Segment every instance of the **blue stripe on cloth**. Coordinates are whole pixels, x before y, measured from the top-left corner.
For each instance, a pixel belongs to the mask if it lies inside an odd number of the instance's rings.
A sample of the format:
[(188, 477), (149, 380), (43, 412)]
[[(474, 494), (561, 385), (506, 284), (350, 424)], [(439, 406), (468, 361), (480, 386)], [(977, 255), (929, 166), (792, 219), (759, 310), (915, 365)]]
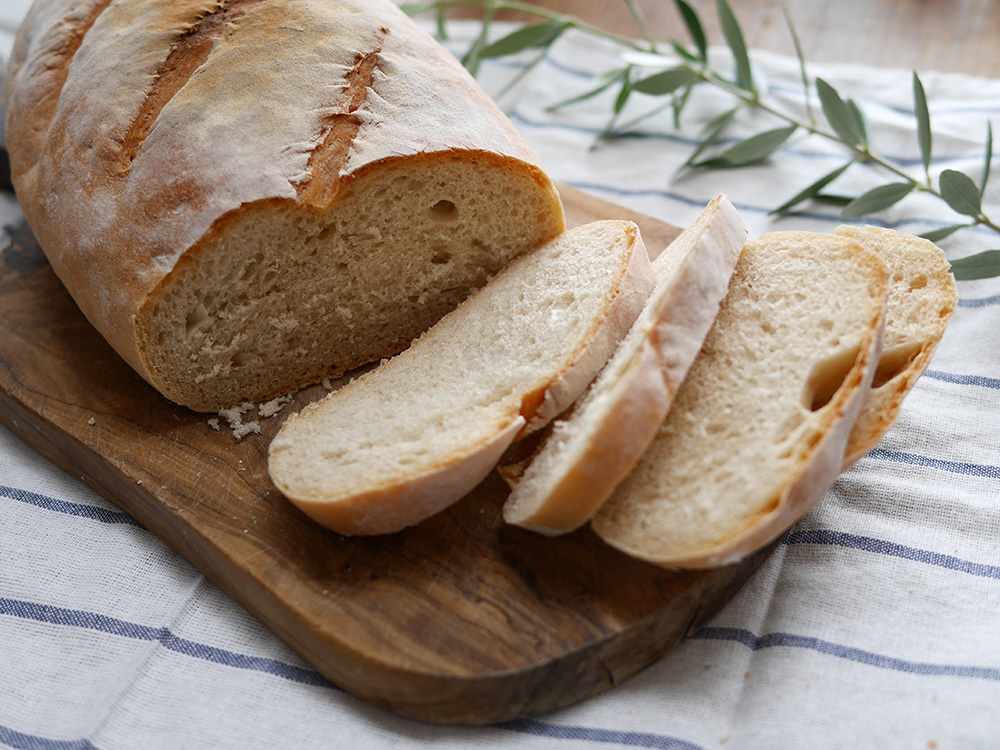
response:
[(140, 524), (127, 514), (122, 512), (79, 503), (74, 503), (56, 499), (32, 492), (0, 484), (0, 496), (39, 507), (44, 509), (82, 517), (108, 524), (125, 524), (143, 528)]
[(1000, 668), (958, 665), (939, 664), (912, 661), (883, 655), (862, 649), (837, 644), (822, 639), (779, 632), (774, 632), (759, 637), (747, 629), (726, 627), (704, 627), (691, 636), (691, 640), (708, 640), (736, 642), (754, 651), (777, 647), (805, 649), (842, 659), (874, 667), (924, 676), (938, 676), (972, 678), (1000, 682)]
[(643, 732), (612, 730), (546, 723), (533, 720), (523, 719), (503, 723), (496, 727), (520, 733), (552, 739), (568, 740), (582, 742), (615, 744), (629, 747), (648, 748), (659, 750), (704, 750), (699, 746), (674, 737)]
[(857, 535), (838, 531), (817, 529), (811, 530), (791, 531), (781, 540), (784, 545), (832, 545), (910, 560), (976, 576), (1000, 580), (1000, 566), (974, 562), (953, 556), (908, 546), (876, 538)]
[(885, 450), (876, 448), (866, 455), (865, 459), (870, 459), (894, 462), (935, 469), (957, 474), (995, 479), (1000, 479), (1000, 467), (996, 466), (942, 460), (916, 454)]
[(972, 308), (972, 309), (996, 305), (1000, 304), (1000, 295), (997, 295), (988, 297), (976, 299), (959, 300), (958, 306), (964, 308)]
[(20, 732), (0, 724), (0, 743), (19, 750), (98, 750), (95, 746), (86, 739), (74, 740), (55, 740)]
[(293, 665), (269, 658), (250, 656), (203, 644), (176, 636), (167, 627), (154, 628), (95, 613), (12, 599), (0, 598), (0, 614), (51, 624), (77, 627), (143, 641), (156, 641), (171, 651), (195, 658), (235, 668), (265, 673), (298, 683), (315, 686), (336, 687), (323, 676), (314, 670)]
[(1000, 379), (980, 376), (955, 374), (931, 370), (926, 370), (922, 376), (944, 382), (961, 385), (968, 385), (994, 389), (1000, 389)]

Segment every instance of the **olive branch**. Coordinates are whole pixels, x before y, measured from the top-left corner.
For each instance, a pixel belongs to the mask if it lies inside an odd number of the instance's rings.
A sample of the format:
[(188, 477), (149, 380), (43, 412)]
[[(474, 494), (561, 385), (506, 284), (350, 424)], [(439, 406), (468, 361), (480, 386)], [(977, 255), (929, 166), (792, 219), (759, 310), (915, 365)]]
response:
[[(923, 171), (916, 177), (871, 149), (863, 109), (819, 77), (811, 84), (799, 39), (787, 12), (785, 18), (796, 52), (805, 93), (806, 118), (783, 111), (764, 96), (756, 81), (741, 26), (727, 0), (715, 0), (721, 30), (734, 61), (732, 76), (723, 75), (709, 68), (708, 40), (698, 13), (686, 0), (674, 0), (690, 41), (657, 42), (635, 0), (624, 0), (643, 37), (639, 40), (621, 36), (572, 16), (514, 0), (437, 0), (401, 6), (410, 15), (435, 13), (438, 38), (446, 40), (447, 11), (463, 6), (483, 9), (480, 30), (461, 61), (475, 76), (483, 60), (532, 51), (536, 53), (499, 95), (507, 92), (544, 60), (550, 47), (570, 28), (610, 41), (621, 48), (621, 64), (594, 77), (592, 89), (549, 106), (550, 111), (567, 107), (608, 92), (616, 92), (611, 115), (596, 142), (615, 138), (644, 120), (671, 109), (675, 128), (680, 130), (683, 112), (697, 87), (711, 86), (728, 94), (734, 102), (700, 130), (698, 143), (680, 169), (736, 168), (759, 163), (781, 150), (793, 136), (823, 138), (839, 144), (847, 158), (841, 166), (819, 177), (770, 212), (784, 215), (807, 201), (838, 204), (841, 218), (855, 218), (883, 211), (913, 194), (929, 194), (947, 205), (965, 220), (921, 235), (934, 243), (970, 227), (982, 227), (1000, 235), (1000, 226), (984, 212), (983, 197), (991, 172), (993, 143), (992, 126), (987, 121), (984, 160), (979, 182), (960, 170), (946, 169), (932, 179), (932, 128), (924, 87), (916, 71), (912, 77), (916, 131)], [(783, 123), (714, 152), (726, 127), (744, 109), (764, 112)], [(888, 181), (855, 197), (828, 192), (830, 185), (856, 164), (887, 174)], [(960, 280), (1000, 277), (1000, 250), (989, 250), (952, 262), (952, 273)], [(541, 19), (490, 42), (490, 28), (499, 10), (520, 11)], [(635, 93), (664, 98), (664, 103), (625, 123), (621, 122), (628, 100)], [(812, 90), (816, 93), (822, 114), (822, 122), (812, 108)]]

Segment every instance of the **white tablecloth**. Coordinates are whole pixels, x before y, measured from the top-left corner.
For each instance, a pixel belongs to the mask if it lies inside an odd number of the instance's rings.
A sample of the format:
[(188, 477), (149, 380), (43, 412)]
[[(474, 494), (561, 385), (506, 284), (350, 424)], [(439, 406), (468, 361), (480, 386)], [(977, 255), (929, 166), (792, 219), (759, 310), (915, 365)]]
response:
[[(959, 283), (960, 305), (933, 362), (906, 402), (897, 424), (874, 452), (841, 477), (821, 504), (793, 529), (760, 573), (708, 625), (638, 677), (582, 704), (532, 720), (488, 728), (442, 728), (409, 722), (368, 706), (332, 686), (171, 550), (113, 506), (41, 458), (0, 427), (0, 746), (49, 749), (349, 747), (362, 748), (791, 748), (814, 747), (993, 748), (1000, 741), (1000, 279)], [(671, 177), (694, 141), (672, 130), (669, 113), (645, 123), (632, 135), (589, 151), (610, 109), (609, 96), (553, 114), (545, 106), (590, 86), (588, 74), (614, 65), (612, 51), (581, 36), (566, 37), (503, 105), (557, 179), (672, 223), (685, 225), (716, 192), (728, 192), (755, 234), (774, 229), (833, 230), (840, 222), (833, 207), (813, 205), (777, 221), (767, 211), (843, 160), (834, 146), (813, 139), (798, 143), (763, 166)], [(936, 169), (957, 168), (978, 176), (987, 117), (1000, 115), (1000, 82), (924, 73), (935, 134)], [(876, 148), (917, 174), (920, 170), (909, 71), (816, 65), (811, 69), (863, 105)], [(916, 197), (871, 220), (916, 233), (957, 222), (958, 217), (930, 198)], [(802, 88), (795, 60), (758, 53), (754, 59), (775, 98), (801, 111)], [(1000, 237), (972, 230), (943, 243), (952, 259), (1000, 244)], [(487, 63), (482, 80), (493, 91), (518, 69), (510, 61)], [(709, 93), (688, 114), (687, 133), (727, 99)], [(879, 179), (862, 169), (847, 173), (844, 190), (860, 190)], [(4, 0), (0, 32), (16, 23), (24, 0)], [(745, 118), (728, 133), (733, 137), (767, 127), (764, 118)], [(5, 196), (0, 219), (15, 222), (17, 207)], [(1000, 215), (997, 192), (987, 194), (988, 209)]]

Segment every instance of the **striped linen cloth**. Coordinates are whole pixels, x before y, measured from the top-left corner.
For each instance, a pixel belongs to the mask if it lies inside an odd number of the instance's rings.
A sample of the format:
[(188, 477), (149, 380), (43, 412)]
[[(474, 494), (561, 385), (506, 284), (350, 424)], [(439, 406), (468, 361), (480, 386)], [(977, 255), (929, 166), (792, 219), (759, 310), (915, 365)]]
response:
[[(825, 747), (994, 748), (1000, 741), (1000, 279), (959, 283), (960, 306), (929, 370), (906, 401), (898, 423), (875, 451), (842, 476), (821, 504), (790, 531), (763, 569), (714, 619), (659, 663), (598, 697), (553, 714), (494, 727), (444, 728), (413, 723), (372, 708), (331, 685), (176, 554), (110, 504), (38, 456), (0, 427), (0, 747), (57, 749), (346, 747), (365, 748), (657, 748), (683, 750)], [(796, 143), (764, 166), (671, 177), (695, 141), (672, 130), (669, 113), (643, 123), (633, 134), (590, 151), (611, 107), (609, 96), (551, 114), (545, 106), (591, 86), (589, 75), (615, 65), (614, 51), (576, 34), (560, 39), (543, 63), (502, 102), (556, 179), (629, 207), (683, 226), (720, 190), (729, 194), (755, 234), (776, 229), (831, 230), (841, 223), (834, 208), (813, 206), (776, 221), (767, 212), (844, 159), (835, 148), (816, 139)], [(924, 77), (935, 134), (936, 168), (958, 168), (978, 176), (987, 118), (1000, 114), (1000, 82), (926, 73)], [(866, 110), (875, 148), (916, 173), (920, 171), (909, 72), (829, 65), (811, 68)], [(918, 196), (869, 221), (917, 233), (956, 222), (957, 216), (933, 200)], [(802, 112), (803, 93), (796, 60), (759, 53), (754, 60), (773, 97)], [(992, 246), (999, 238), (971, 230), (944, 244), (953, 259)], [(691, 132), (728, 100), (707, 93), (691, 107), (685, 132)], [(520, 69), (518, 60), (487, 63), (482, 79), (493, 92)], [(845, 190), (856, 192), (876, 184), (873, 174), (858, 168), (844, 176)], [(734, 139), (771, 125), (748, 116), (726, 133)], [(23, 11), (23, 0), (5, 0), (0, 31)], [(456, 24), (453, 45), (467, 43), (474, 28)], [(17, 207), (5, 196), (0, 217), (13, 222)], [(987, 195), (988, 210), (1000, 213), (995, 189)]]

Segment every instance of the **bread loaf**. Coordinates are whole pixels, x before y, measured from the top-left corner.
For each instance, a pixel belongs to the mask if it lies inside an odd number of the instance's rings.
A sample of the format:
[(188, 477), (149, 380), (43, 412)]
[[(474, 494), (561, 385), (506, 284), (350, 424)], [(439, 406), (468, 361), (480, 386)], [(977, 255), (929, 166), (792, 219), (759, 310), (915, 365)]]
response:
[(632, 555), (667, 567), (717, 567), (738, 560), (774, 540), (823, 496), (841, 469), (847, 440), (873, 378), (883, 333), (888, 277), (883, 261), (847, 238), (795, 232), (766, 235), (746, 245), (718, 317), (661, 428), (637, 464), (593, 518), (592, 529), (612, 545)]
[(84, 312), (124, 359), (167, 397), (197, 410), (212, 411), (244, 401), (260, 401), (399, 350), (518, 255), (554, 237), (565, 227), (558, 195), (528, 146), (462, 67), (388, 0), (37, 0), (20, 29), (9, 66), (7, 134), (15, 186), (25, 215), (53, 267)]
[(747, 228), (725, 195), (714, 199), (692, 224), (652, 261), (657, 286), (639, 317), (609, 363), (571, 411), (547, 430), (542, 442), (519, 478), (507, 477), (514, 488), (503, 510), (505, 521), (547, 534), (568, 532), (586, 523), (632, 466), (656, 432), (716, 316), (746, 238)]
[(270, 446), (269, 471), (277, 488), (318, 523), (345, 534), (378, 534), (396, 531), (436, 513), (462, 497), (487, 475), (513, 440), (543, 426), (575, 400), (602, 367), (641, 310), (654, 285), (648, 257), (634, 223), (606, 221), (575, 229), (517, 260), (402, 353), (287, 420)]

